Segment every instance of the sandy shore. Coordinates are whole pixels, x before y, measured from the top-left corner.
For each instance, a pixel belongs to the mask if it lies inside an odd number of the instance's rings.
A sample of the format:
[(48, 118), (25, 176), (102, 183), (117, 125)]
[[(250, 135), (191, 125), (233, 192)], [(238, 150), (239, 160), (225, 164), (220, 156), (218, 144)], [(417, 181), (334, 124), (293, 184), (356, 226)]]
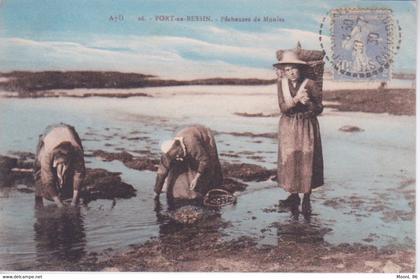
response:
[[(242, 94), (250, 95), (255, 94), (259, 95), (276, 94), (276, 85), (244, 86), (225, 86), (180, 86), (133, 89), (88, 89), (82, 88), (78, 89), (60, 90), (32, 91), (23, 95), (16, 92), (0, 92), (0, 97), (15, 98), (50, 98), (59, 97), (80, 98), (99, 97), (116, 98), (121, 99), (135, 97), (161, 97), (166, 95), (205, 94), (221, 95)], [(346, 89), (334, 89), (334, 86), (330, 86), (331, 89), (325, 89), (323, 93), (323, 98), (326, 107), (334, 108), (343, 111), (378, 113), (387, 113), (395, 115), (415, 115), (415, 89), (409, 88), (365, 89), (352, 88)], [(237, 112), (239, 115), (261, 117), (275, 117), (279, 115), (278, 112), (251, 114), (246, 115), (242, 112)]]

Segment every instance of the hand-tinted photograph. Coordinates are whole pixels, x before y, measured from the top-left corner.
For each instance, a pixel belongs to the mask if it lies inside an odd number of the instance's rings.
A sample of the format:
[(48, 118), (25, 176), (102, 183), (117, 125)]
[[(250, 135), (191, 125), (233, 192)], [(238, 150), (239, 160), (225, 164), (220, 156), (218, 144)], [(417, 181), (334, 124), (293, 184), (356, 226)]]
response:
[(0, 0), (0, 271), (165, 272), (361, 273), (413, 273), (416, 269), (416, 33), (416, 1), (253, 0), (177, 1), (118, 0), (74, 0), (70, 1)]

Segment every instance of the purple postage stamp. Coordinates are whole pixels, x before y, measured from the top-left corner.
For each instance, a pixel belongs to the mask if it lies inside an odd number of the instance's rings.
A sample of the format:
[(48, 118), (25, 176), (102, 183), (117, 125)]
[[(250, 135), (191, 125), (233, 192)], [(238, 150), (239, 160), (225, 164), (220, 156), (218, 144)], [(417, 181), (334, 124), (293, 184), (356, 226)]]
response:
[(391, 67), (393, 51), (393, 33), (395, 28), (391, 9), (341, 8), (331, 10), (332, 57), (334, 68), (334, 78), (340, 80), (388, 80), (391, 75)]

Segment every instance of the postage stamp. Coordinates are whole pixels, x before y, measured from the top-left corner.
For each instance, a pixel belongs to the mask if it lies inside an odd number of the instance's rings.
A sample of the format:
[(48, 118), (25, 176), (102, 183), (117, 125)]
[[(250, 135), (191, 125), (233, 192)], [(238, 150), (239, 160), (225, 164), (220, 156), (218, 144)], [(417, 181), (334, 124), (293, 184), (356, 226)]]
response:
[(334, 75), (334, 79), (357, 80), (363, 79), (378, 80), (389, 80), (391, 73), (391, 67), (393, 52), (393, 42), (394, 22), (391, 9), (375, 9), (341, 8), (331, 10), (332, 58), (335, 70)]

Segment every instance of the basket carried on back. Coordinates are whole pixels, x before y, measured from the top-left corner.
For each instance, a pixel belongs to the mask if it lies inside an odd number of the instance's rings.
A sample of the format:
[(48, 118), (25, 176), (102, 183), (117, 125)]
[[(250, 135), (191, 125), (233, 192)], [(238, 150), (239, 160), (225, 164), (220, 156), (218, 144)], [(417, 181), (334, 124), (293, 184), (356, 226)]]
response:
[(278, 60), (282, 60), (283, 54), (286, 51), (294, 51), (297, 55), (300, 60), (307, 62), (308, 66), (305, 70), (302, 70), (302, 74), (306, 77), (315, 81), (322, 90), (323, 85), (324, 63), (323, 59), (325, 55), (325, 51), (314, 50), (310, 50), (302, 49), (299, 41), (297, 46), (295, 49), (281, 50), (276, 51), (276, 55)]

